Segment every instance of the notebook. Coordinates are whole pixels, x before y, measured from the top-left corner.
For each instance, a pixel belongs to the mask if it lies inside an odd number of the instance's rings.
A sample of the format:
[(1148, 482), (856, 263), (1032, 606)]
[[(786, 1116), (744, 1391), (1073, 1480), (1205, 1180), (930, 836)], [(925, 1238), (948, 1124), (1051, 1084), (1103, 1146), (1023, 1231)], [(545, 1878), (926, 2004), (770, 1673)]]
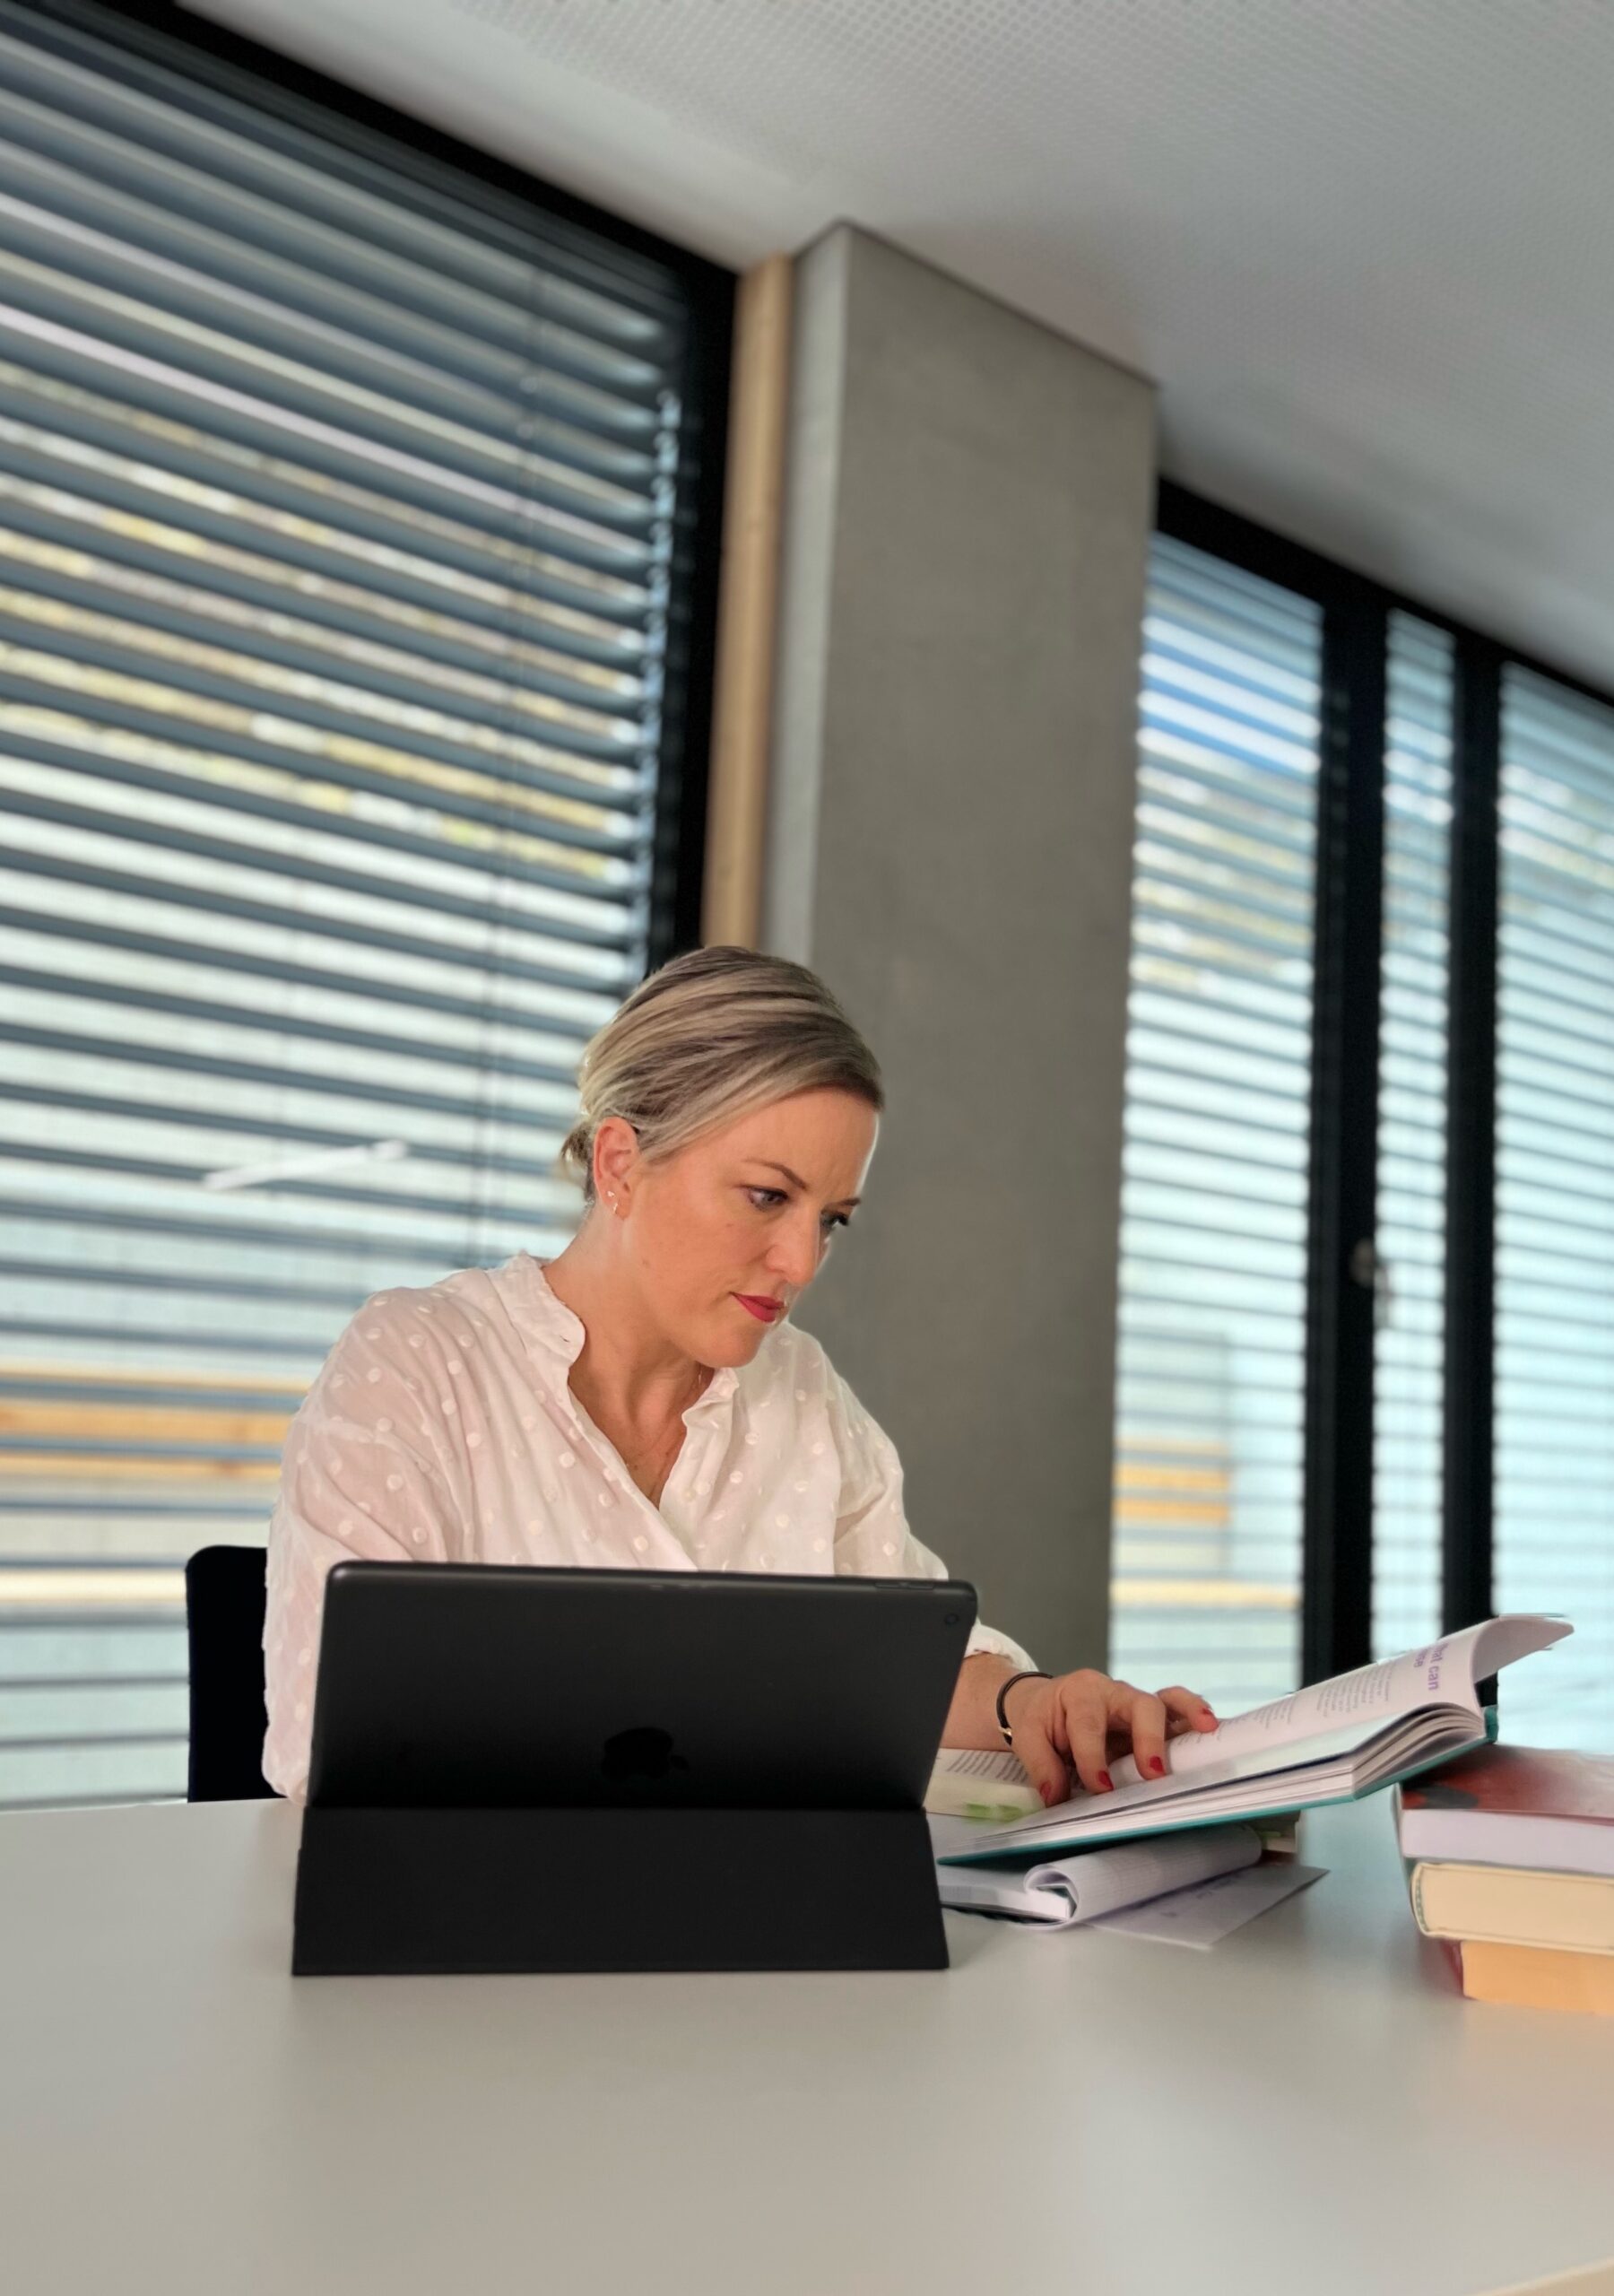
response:
[(1477, 1685), (1500, 1669), (1544, 1648), (1573, 1631), (1566, 1622), (1536, 1614), (1508, 1614), (1473, 1626), (1412, 1652), (1298, 1691), (1290, 1696), (1221, 1722), (1217, 1729), (1167, 1741), (1166, 1777), (1143, 1780), (1131, 1756), (1109, 1765), (1115, 1789), (1107, 1794), (1076, 1793), (1065, 1803), (978, 1832), (945, 1853), (946, 1863), (1046, 1857), (1056, 1851), (1172, 1830), (1240, 1822), (1359, 1797), (1485, 1743), (1496, 1724), (1480, 1700)]
[[(1230, 1826), (1170, 1837), (1157, 1837), (1076, 1854), (1025, 1868), (938, 1865), (938, 1884), (943, 1907), (1006, 1915), (1061, 1928), (1088, 1922), (1257, 1863), (1263, 1853), (1263, 1840), (1252, 1828)], [(939, 1850), (949, 1836), (941, 1828), (932, 1827)]]

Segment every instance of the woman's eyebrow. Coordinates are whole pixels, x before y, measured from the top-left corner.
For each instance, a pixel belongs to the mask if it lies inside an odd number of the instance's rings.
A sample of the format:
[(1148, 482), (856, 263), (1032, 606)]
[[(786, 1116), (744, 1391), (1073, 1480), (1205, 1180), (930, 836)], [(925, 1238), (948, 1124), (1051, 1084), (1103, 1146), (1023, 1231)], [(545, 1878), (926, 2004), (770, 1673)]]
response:
[[(753, 1161), (780, 1173), (798, 1187), (805, 1191), (807, 1183), (788, 1167), (773, 1160), (755, 1159)], [(861, 1196), (849, 1196), (836, 1201), (855, 1207), (861, 1204)]]

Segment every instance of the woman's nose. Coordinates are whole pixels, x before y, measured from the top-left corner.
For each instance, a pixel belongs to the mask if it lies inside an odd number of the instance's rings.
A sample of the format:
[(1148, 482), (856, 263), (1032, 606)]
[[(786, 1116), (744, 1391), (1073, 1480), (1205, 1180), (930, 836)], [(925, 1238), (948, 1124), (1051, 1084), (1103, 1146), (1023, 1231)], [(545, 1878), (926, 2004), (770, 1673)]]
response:
[(771, 1258), (782, 1279), (794, 1289), (805, 1288), (818, 1270), (821, 1248), (821, 1234), (817, 1221), (788, 1223), (777, 1235)]

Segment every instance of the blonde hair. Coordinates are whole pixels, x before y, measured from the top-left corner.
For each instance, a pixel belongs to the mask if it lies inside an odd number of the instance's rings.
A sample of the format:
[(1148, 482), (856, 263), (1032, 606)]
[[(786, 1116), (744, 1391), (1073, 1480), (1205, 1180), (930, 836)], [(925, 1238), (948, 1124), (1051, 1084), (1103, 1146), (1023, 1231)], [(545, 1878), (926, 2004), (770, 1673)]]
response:
[(641, 1154), (653, 1161), (672, 1157), (698, 1136), (780, 1099), (809, 1090), (832, 1088), (855, 1094), (879, 1112), (884, 1106), (884, 1086), (873, 1055), (824, 982), (806, 966), (738, 946), (718, 944), (679, 956), (648, 976), (587, 1045), (578, 1072), (582, 1111), (561, 1146), (560, 1162), (583, 1187), (586, 1206), (594, 1204), (593, 1155), (595, 1133), (606, 1117), (621, 1117), (634, 1128)]

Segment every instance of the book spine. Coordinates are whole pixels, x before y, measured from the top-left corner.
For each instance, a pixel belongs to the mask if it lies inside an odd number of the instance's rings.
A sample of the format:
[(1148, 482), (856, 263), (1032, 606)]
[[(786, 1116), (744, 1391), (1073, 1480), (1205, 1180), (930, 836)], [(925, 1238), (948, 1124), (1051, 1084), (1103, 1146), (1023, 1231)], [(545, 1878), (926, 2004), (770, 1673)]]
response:
[(1403, 1866), (1407, 1875), (1411, 1906), (1418, 1928), (1426, 1935), (1432, 1936), (1437, 1935), (1431, 1927), (1426, 1912), (1423, 1892), (1424, 1865), (1403, 1858)]

